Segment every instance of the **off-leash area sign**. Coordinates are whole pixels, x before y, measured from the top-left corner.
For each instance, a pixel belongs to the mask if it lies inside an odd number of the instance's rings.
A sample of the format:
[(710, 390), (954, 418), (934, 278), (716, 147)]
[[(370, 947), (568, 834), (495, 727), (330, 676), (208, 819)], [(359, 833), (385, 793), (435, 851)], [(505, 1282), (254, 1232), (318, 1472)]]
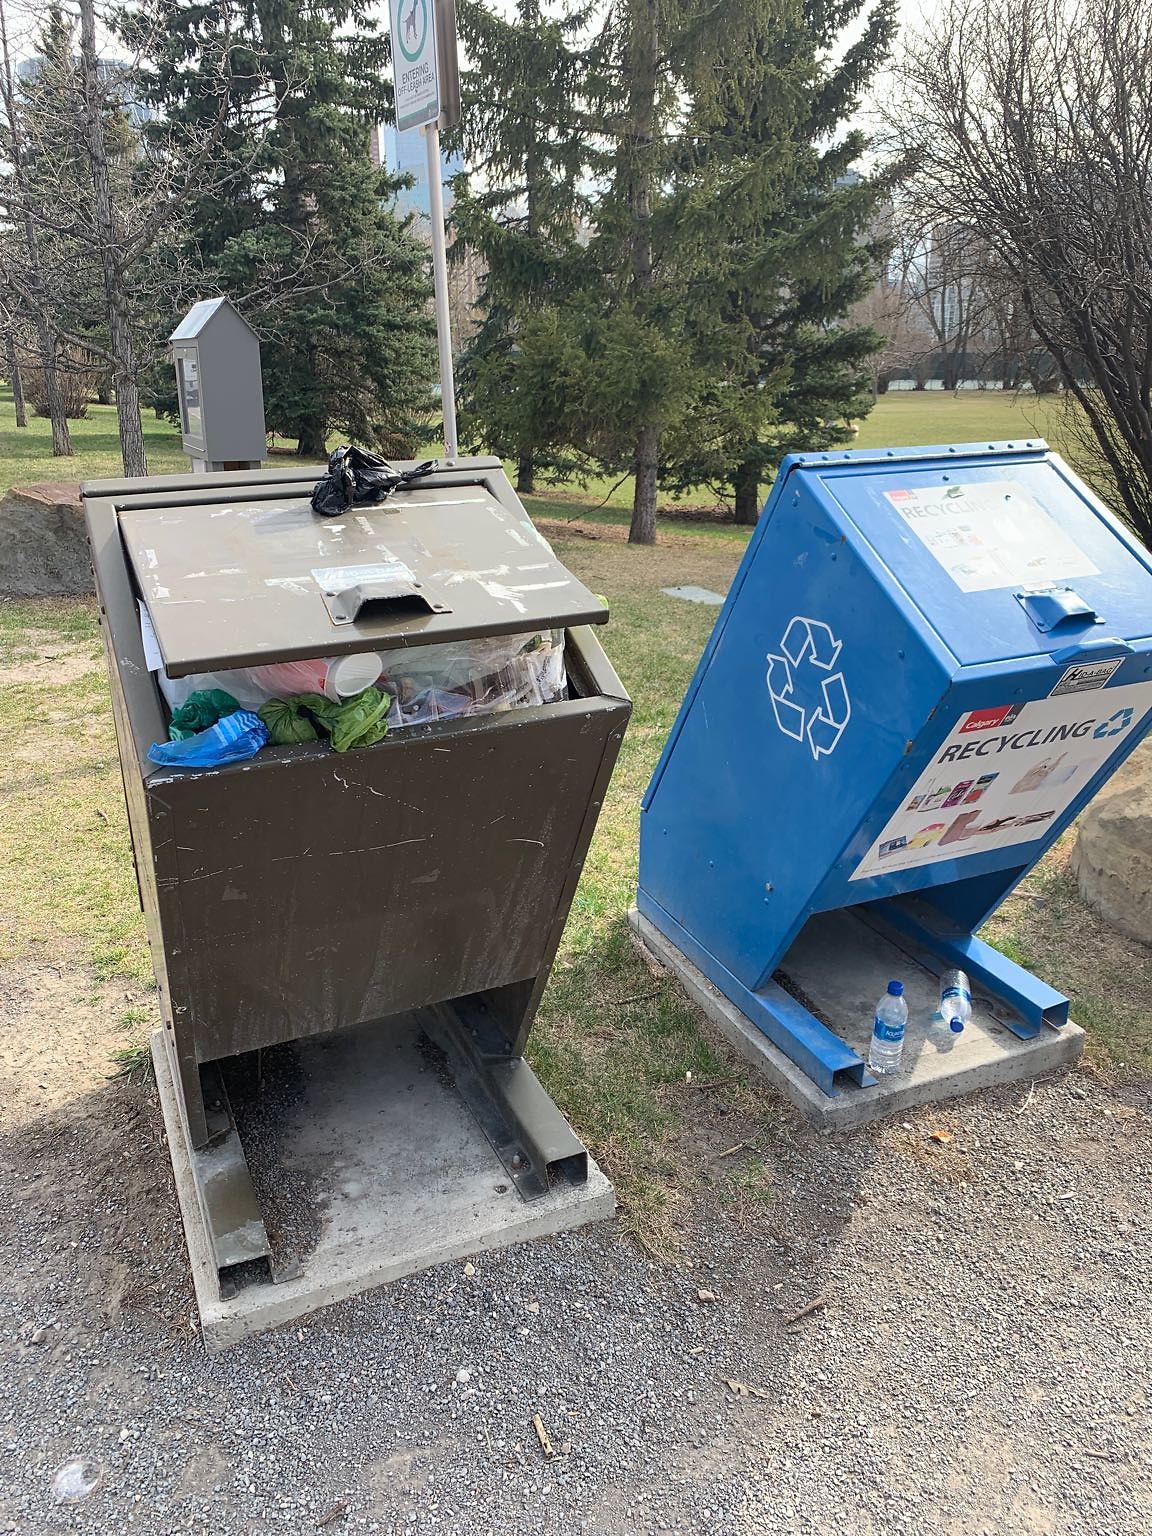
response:
[(391, 40), (395, 90), (396, 127), (402, 131), (437, 121), (441, 110), (441, 100), (434, 0), (390, 0)]

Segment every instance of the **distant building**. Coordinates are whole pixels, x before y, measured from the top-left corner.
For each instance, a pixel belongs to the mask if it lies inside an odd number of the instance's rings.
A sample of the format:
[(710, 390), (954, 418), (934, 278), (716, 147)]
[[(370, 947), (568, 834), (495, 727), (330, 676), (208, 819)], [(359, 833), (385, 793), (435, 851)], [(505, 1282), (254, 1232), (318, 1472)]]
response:
[[(427, 244), (430, 240), (430, 211), (427, 163), (425, 141), (418, 129), (399, 133), (393, 125), (384, 125), (372, 131), (369, 148), (373, 165), (386, 169), (390, 174), (410, 176), (415, 184), (398, 192), (395, 201), (396, 210), (401, 216), (412, 215), (413, 233)], [(454, 349), (458, 352), (476, 328), (476, 307), (480, 295), (485, 269), (479, 254), (472, 250), (450, 257), (448, 268), (449, 307)], [(452, 207), (451, 178), (464, 168), (461, 158), (441, 153), (441, 165), (446, 215)], [(449, 229), (450, 245), (453, 232)]]
[[(374, 131), (371, 140), (371, 151), (374, 164), (381, 166), (394, 175), (404, 175), (413, 178), (415, 185), (400, 192), (396, 200), (398, 211), (429, 217), (429, 196), (425, 139), (417, 128), (400, 133), (393, 125), (383, 125)], [(450, 179), (465, 168), (459, 156), (449, 156), (441, 152), (441, 174), (445, 187), (445, 209), (451, 206)]]
[[(115, 95), (133, 130), (139, 130), (147, 123), (157, 120), (159, 114), (153, 107), (135, 100), (132, 91), (133, 66), (125, 59), (101, 57), (97, 62), (97, 77), (104, 85), (113, 87), (109, 95)], [(19, 63), (15, 69), (19, 80), (28, 86), (34, 83), (48, 62), (43, 56), (34, 56)], [(72, 61), (74, 68), (79, 72), (81, 62), (78, 55)]]

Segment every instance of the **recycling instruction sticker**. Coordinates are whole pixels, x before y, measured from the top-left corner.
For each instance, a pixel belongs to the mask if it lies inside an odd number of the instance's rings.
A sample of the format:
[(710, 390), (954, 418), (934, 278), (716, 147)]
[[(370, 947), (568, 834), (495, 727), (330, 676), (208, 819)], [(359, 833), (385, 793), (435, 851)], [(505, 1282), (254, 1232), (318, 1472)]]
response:
[(1040, 837), (1083, 795), (1090, 780), (1152, 708), (1152, 683), (1140, 683), (964, 712), (850, 878), (854, 880), (925, 866), (980, 852), (1031, 842)]
[(963, 592), (974, 592), (1098, 574), (1098, 566), (1026, 488), (1011, 480), (971, 483), (952, 483), (887, 491), (886, 499)]

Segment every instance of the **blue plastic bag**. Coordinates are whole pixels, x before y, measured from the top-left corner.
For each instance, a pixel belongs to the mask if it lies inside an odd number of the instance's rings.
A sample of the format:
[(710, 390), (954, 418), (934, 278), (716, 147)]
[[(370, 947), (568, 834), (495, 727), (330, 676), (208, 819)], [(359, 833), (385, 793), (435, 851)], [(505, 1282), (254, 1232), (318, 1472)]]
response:
[(221, 766), (253, 757), (269, 740), (269, 730), (254, 712), (239, 709), (209, 728), (183, 740), (152, 744), (148, 751), (148, 760), (163, 766), (179, 768), (200, 768)]

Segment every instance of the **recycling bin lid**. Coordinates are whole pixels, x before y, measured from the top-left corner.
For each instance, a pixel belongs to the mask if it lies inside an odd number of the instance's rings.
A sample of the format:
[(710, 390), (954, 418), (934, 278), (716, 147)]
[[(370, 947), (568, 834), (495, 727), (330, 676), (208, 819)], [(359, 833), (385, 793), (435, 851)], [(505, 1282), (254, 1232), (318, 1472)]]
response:
[(901, 590), (962, 666), (975, 666), (1062, 652), (1109, 639), (1147, 642), (1152, 633), (1152, 560), (1046, 443), (1037, 438), (1022, 446), (1004, 443), (804, 455), (787, 460), (773, 495), (784, 496), (784, 480), (800, 475), (819, 484), (822, 496), (889, 589)]
[(247, 486), (233, 500), (222, 487), (218, 503), (121, 507), (117, 512), (121, 535), (170, 677), (290, 659), (411, 646), (607, 621), (607, 608), (561, 564), (521, 507), (505, 505), (480, 484), (415, 485), (379, 505), (355, 507), (339, 518), (319, 518), (305, 498), (244, 498)]

